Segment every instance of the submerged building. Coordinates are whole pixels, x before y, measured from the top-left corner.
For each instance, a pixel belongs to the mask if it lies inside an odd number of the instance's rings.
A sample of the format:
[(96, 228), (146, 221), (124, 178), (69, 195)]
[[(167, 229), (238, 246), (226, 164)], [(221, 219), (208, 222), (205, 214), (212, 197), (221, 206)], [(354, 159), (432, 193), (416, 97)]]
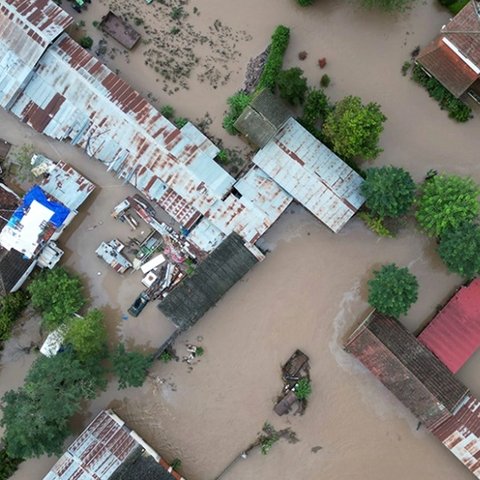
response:
[(43, 480), (171, 480), (185, 480), (162, 457), (135, 432), (129, 429), (123, 421), (111, 410), (106, 410), (99, 413), (81, 434), (72, 443)]
[(458, 458), (476, 477), (480, 479), (480, 401), (454, 375), (480, 345), (480, 281), (476, 279), (466, 286), (461, 287), (421, 333), (418, 338), (411, 334), (396, 320), (374, 312), (350, 335), (345, 344), (345, 350), (353, 355), (403, 403), (436, 438)]
[(39, 177), (38, 183), (31, 188), (21, 199), (5, 186), (1, 184), (2, 217), (0, 233), (0, 271), (1, 285), (0, 294), (4, 295), (19, 289), (37, 265), (42, 268), (51, 268), (57, 264), (64, 252), (57, 246), (56, 241), (78, 213), (78, 209), (95, 188), (94, 184), (63, 162), (56, 163), (40, 155), (34, 155), (32, 161), (34, 167), (32, 172)]

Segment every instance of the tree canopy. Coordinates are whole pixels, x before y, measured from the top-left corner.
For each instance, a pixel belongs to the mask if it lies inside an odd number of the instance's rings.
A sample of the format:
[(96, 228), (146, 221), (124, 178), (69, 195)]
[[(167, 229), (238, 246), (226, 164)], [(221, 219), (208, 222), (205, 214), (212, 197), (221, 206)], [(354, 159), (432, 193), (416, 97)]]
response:
[(41, 357), (36, 360), (26, 377), (24, 386), (15, 391), (8, 391), (2, 399), (3, 416), (0, 423), (5, 429), (5, 439), (8, 455), (14, 458), (30, 458), (45, 454), (49, 455), (62, 453), (64, 441), (70, 433), (68, 421), (72, 415), (78, 411), (82, 399), (93, 399), (100, 388), (104, 388), (106, 384), (103, 368), (97, 362), (80, 362), (72, 352), (64, 352), (52, 357)]
[(363, 7), (370, 8), (377, 8), (381, 10), (392, 12), (399, 11), (404, 11), (410, 7), (416, 0), (360, 0)]
[(112, 357), (113, 370), (118, 378), (119, 389), (123, 389), (129, 387), (138, 387), (142, 386), (148, 374), (148, 370), (153, 362), (153, 359), (151, 355), (146, 355), (135, 351), (127, 352), (123, 343), (119, 343)]
[(387, 120), (381, 111), (379, 105), (375, 103), (369, 103), (363, 106), (360, 97), (348, 96), (336, 104), (333, 110), (329, 112), (323, 126), (323, 133), (326, 139), (331, 145), (333, 150), (341, 157), (348, 159), (361, 158), (367, 160), (375, 159), (382, 150), (378, 146), (380, 135), (383, 130), (383, 123)]
[(415, 196), (416, 186), (409, 173), (402, 168), (388, 166), (377, 168), (371, 168), (366, 171), (366, 176), (365, 181), (362, 185), (362, 192), (366, 199), (366, 205), (372, 214), (381, 218), (390, 217), (397, 217), (406, 214), (412, 206)]
[(465, 223), (457, 228), (445, 231), (440, 240), (438, 252), (447, 267), (450, 271), (471, 279), (480, 273), (480, 228), (477, 224), (469, 223)]
[(382, 266), (380, 270), (375, 270), (373, 279), (369, 280), (368, 285), (368, 300), (369, 304), (383, 314), (397, 318), (402, 314), (406, 314), (412, 304), (415, 303), (418, 297), (418, 283), (416, 277), (406, 268), (401, 268), (393, 263)]
[(72, 317), (85, 303), (85, 299), (82, 293), (83, 288), (79, 278), (70, 274), (64, 269), (59, 266), (51, 270), (44, 270), (29, 284), (28, 289), (31, 296), (31, 303), (36, 309), (40, 311), (43, 320), (42, 325), (49, 331), (53, 330)]
[(303, 75), (303, 70), (297, 67), (281, 71), (278, 75), (277, 82), (277, 86), (279, 90), (280, 96), (293, 105), (300, 105), (304, 103), (306, 94), (308, 89), (306, 78)]
[(420, 188), (420, 194), (416, 216), (418, 222), (428, 235), (439, 237), (447, 230), (455, 229), (464, 223), (472, 222), (478, 215), (480, 210), (478, 199), (480, 192), (480, 187), (470, 178), (443, 174), (441, 175), (436, 175), (423, 183)]
[(72, 345), (78, 357), (82, 359), (87, 359), (90, 357), (97, 357), (103, 353), (106, 349), (107, 333), (103, 322), (104, 316), (103, 312), (97, 309), (89, 311), (83, 318), (73, 318), (70, 322), (65, 340)]

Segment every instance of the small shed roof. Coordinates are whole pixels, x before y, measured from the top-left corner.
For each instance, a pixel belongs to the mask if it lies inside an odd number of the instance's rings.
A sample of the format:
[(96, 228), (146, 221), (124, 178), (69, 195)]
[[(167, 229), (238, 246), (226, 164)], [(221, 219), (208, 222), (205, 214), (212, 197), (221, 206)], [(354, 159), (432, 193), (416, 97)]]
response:
[(346, 342), (345, 349), (359, 360), (429, 429), (439, 424), (458, 409), (469, 392), (467, 387), (457, 380), (449, 370), (421, 343), (396, 320), (378, 313), (374, 311), (355, 331)]
[(313, 136), (294, 119), (290, 118), (271, 141), (254, 156), (253, 162), (276, 182), (297, 201), (310, 211), (333, 231), (338, 232), (356, 212), (364, 202), (364, 198), (360, 191), (363, 180), (358, 174), (330, 150)]
[(24, 255), (13, 249), (8, 250), (0, 246), (0, 296), (4, 296), (11, 292), (12, 290), (29, 270), (34, 268), (35, 260), (27, 259)]
[(417, 339), (428, 348), (455, 374), (461, 368), (480, 346), (480, 279), (475, 279), (467, 286), (462, 286), (420, 334)]
[(236, 129), (240, 132), (253, 144), (261, 148), (265, 146), (274, 136), (283, 124), (292, 116), (292, 112), (284, 101), (271, 93), (267, 88), (257, 95), (245, 109), (237, 120), (234, 125)]
[(102, 19), (100, 26), (105, 32), (111, 36), (127, 49), (132, 49), (140, 39), (141, 35), (130, 25), (119, 16), (110, 11)]
[(447, 25), (442, 28), (441, 34), (422, 50), (421, 50), (416, 60), (455, 96), (459, 97), (466, 92), (471, 85), (480, 77), (480, 18), (474, 1), (470, 1)]
[(230, 288), (236, 283), (257, 263), (257, 259), (246, 247), (241, 237), (234, 233), (228, 237), (198, 266), (190, 277), (185, 278), (181, 284), (171, 292), (159, 303), (158, 308), (180, 328), (185, 329), (197, 322), (211, 307), (215, 305)]

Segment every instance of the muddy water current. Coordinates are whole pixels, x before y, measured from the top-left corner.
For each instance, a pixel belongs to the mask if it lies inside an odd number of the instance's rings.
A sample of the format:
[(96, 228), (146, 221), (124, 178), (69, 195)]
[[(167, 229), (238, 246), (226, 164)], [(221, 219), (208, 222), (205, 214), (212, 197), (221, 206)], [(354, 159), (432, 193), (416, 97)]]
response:
[[(461, 281), (446, 272), (436, 256), (433, 244), (408, 224), (395, 239), (378, 239), (356, 218), (336, 237), (298, 205), (289, 209), (261, 241), (271, 251), (266, 260), (251, 270), (195, 327), (177, 341), (177, 353), (183, 356), (186, 342), (201, 344), (207, 353), (192, 368), (183, 363), (157, 364), (143, 388), (117, 391), (114, 384), (73, 420), (77, 432), (102, 408), (111, 407), (168, 459), (181, 458), (183, 475), (190, 480), (211, 480), (254, 439), (266, 419), (277, 428), (291, 427), (300, 441), (294, 445), (281, 440), (266, 458), (255, 452), (224, 475), (226, 480), (304, 478), (310, 480), (402, 480), (407, 479), (468, 480), (472, 475), (413, 419), (409, 413), (355, 361), (342, 351), (341, 344), (348, 331), (367, 313), (366, 284), (370, 270), (388, 261), (409, 266), (420, 282), (419, 301), (402, 321), (412, 330), (418, 329)], [(224, 45), (230, 75), (224, 85), (195, 79), (207, 63), (208, 46), (198, 45), (199, 65), (188, 82), (188, 87), (169, 96), (152, 68), (145, 64), (145, 44), (127, 56), (118, 53), (106, 61), (139, 90), (156, 98), (156, 105), (172, 104), (180, 115), (195, 119), (209, 112), (212, 119), (210, 133), (232, 147), (242, 146), (241, 140), (228, 137), (220, 127), (226, 97), (242, 86), (245, 64), (263, 50), (275, 25), (283, 23), (291, 27), (292, 38), (285, 65), (303, 67), (311, 83), (317, 85), (323, 72), (333, 79), (328, 91), (333, 100), (351, 94), (380, 103), (388, 119), (382, 139), (384, 151), (375, 164), (393, 164), (408, 168), (419, 182), (430, 168), (471, 175), (480, 183), (478, 117), (463, 126), (453, 123), (421, 89), (399, 73), (414, 47), (427, 43), (449, 17), (434, 1), (420, 2), (410, 13), (396, 17), (359, 10), (352, 1), (321, 1), (309, 9), (299, 9), (293, 0), (231, 1), (207, 0), (187, 3), (188, 20), (194, 29), (207, 35), (217, 18), (229, 28)], [(126, 225), (117, 223), (109, 216), (113, 206), (132, 191), (75, 148), (45, 139), (2, 112), (2, 137), (14, 143), (32, 143), (53, 159), (66, 159), (99, 186), (94, 195), (60, 243), (66, 252), (66, 264), (81, 274), (94, 305), (105, 308), (112, 343), (119, 340), (150, 351), (173, 331), (173, 326), (150, 304), (137, 320), (125, 315), (127, 308), (141, 289), (138, 274), (116, 275), (93, 254), (101, 240), (133, 236)], [(281, 389), (280, 366), (297, 347), (310, 355), (313, 392), (305, 416), (275, 417), (272, 403)], [(0, 393), (19, 386), (34, 357), (11, 344), (3, 355), (0, 376)], [(27, 461), (13, 478), (19, 480), (41, 479), (55, 461), (55, 457)], [(76, 17), (85, 20), (87, 32), (98, 40), (101, 34), (91, 26), (108, 10), (108, 2), (94, 0), (88, 11)], [(150, 28), (160, 29), (164, 20), (155, 3), (149, 6), (138, 0), (136, 13)], [(459, 375), (476, 394), (480, 394), (479, 355), (474, 356)], [(35, 320), (29, 320), (14, 341), (20, 342), (37, 333)], [(113, 0), (116, 8), (129, 8), (126, 0)], [(327, 68), (319, 70), (318, 58), (327, 57)], [(298, 52), (307, 51), (307, 60), (298, 61)]]

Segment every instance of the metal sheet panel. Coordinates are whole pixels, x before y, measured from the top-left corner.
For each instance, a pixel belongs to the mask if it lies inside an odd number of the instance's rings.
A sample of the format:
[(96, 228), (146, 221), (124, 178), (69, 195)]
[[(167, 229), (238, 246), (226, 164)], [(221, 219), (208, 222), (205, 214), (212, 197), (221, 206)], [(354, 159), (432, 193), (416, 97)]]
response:
[(417, 339), (428, 348), (455, 374), (475, 352), (480, 346), (480, 279), (475, 279), (467, 286), (461, 287), (457, 292), (419, 335)]
[(252, 161), (265, 172), (285, 190), (335, 232), (339, 231), (365, 201), (359, 190), (364, 180), (324, 145), (315, 138), (294, 119), (290, 118), (271, 141), (255, 155)]

